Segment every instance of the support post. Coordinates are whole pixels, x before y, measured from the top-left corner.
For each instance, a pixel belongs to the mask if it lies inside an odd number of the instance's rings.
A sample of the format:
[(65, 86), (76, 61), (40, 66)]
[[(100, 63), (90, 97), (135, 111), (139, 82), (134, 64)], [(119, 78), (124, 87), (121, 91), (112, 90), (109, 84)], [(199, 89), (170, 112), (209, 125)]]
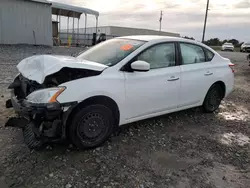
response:
[(85, 41), (84, 39), (85, 46), (87, 44), (86, 39), (87, 39), (87, 35), (86, 31), (87, 27), (87, 14), (85, 12), (85, 22), (84, 33), (84, 37)]
[(77, 35), (77, 45), (80, 45), (79, 38), (79, 22), (80, 18), (78, 18), (78, 22)]
[[(56, 22), (59, 24), (59, 12), (57, 12)], [(59, 29), (58, 27), (57, 39), (56, 37), (57, 42), (58, 44), (59, 33)]]
[(205, 32), (206, 28), (207, 18), (209, 7), (209, 0), (207, 0), (206, 12), (205, 17), (204, 23), (203, 34), (202, 39), (202, 43), (204, 43), (205, 36)]
[(159, 32), (161, 32), (161, 28), (162, 24), (161, 26), (162, 22), (162, 10), (160, 14), (160, 20), (159, 18), (160, 25)]
[(97, 34), (98, 22), (98, 16), (96, 16), (96, 39), (95, 44), (96, 44), (98, 39), (97, 38)]
[[(58, 40), (59, 44), (59, 47), (61, 45), (60, 40), (61, 42), (60, 38), (61, 30), (61, 15), (59, 15), (59, 37), (58, 38), (59, 42)], [(61, 13), (61, 10), (59, 10), (59, 14)]]
[(69, 17), (68, 15), (67, 24), (67, 42), (69, 39)]
[(75, 34), (74, 28), (74, 24), (75, 26), (74, 22), (75, 18), (74, 20), (75, 14), (74, 12), (73, 14), (73, 23), (72, 36), (72, 42), (73, 44), (75, 39), (74, 32)]

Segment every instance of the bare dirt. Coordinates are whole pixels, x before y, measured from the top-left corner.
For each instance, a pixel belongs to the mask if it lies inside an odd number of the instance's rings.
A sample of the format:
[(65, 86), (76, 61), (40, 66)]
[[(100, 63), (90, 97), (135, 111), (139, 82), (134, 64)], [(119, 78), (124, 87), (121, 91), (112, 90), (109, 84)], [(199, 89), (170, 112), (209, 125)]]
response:
[(106, 143), (102, 147), (92, 150), (79, 151), (67, 144), (56, 145), (40, 151), (31, 151), (24, 145), (21, 130), (14, 128), (5, 128), (4, 125), (8, 117), (13, 115), (12, 111), (5, 109), (4, 105), (9, 96), (7, 87), (17, 72), (15, 67), (20, 60), (31, 55), (47, 53), (69, 55), (82, 49), (76, 48), (63, 48), (55, 47), (51, 48), (27, 46), (0, 46), (0, 89), (0, 186), (3, 181), (10, 187), (44, 188), (63, 187), (67, 188), (96, 187), (109, 188), (113, 187), (144, 188), (148, 187), (189, 188), (247, 188), (250, 184), (250, 85), (250, 68), (245, 61), (246, 54), (238, 53), (223, 52), (222, 55), (231, 59), (236, 64), (235, 83), (235, 90), (223, 102), (219, 110), (213, 114), (205, 114), (198, 108), (183, 111), (123, 126), (119, 136), (114, 136)]

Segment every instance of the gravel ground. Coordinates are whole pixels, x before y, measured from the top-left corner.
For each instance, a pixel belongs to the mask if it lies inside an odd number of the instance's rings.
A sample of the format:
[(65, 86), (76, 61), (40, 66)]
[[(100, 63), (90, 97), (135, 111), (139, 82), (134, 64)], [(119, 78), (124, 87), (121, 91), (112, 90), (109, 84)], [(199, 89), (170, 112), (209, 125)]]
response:
[(81, 49), (73, 48), (18, 46), (0, 46), (0, 106), (0, 160), (0, 184), (4, 180), (9, 187), (23, 187), (50, 188), (57, 187), (61, 188), (102, 187), (109, 188), (113, 187), (144, 188), (148, 187), (191, 188), (247, 188), (250, 184), (250, 115), (250, 69), (245, 61), (246, 54), (226, 52), (222, 52), (223, 56), (230, 58), (236, 64), (235, 83), (235, 90), (223, 102), (219, 110), (213, 114), (205, 114), (198, 108), (179, 112), (123, 126), (119, 136), (114, 136), (101, 147), (93, 150), (79, 151), (66, 144), (52, 146), (40, 151), (31, 151), (24, 145), (21, 131), (15, 128), (5, 128), (4, 123), (13, 112), (4, 108), (4, 102), (8, 99), (9, 95), (6, 88), (17, 72), (15, 67), (20, 60), (31, 55), (48, 53), (69, 55)]

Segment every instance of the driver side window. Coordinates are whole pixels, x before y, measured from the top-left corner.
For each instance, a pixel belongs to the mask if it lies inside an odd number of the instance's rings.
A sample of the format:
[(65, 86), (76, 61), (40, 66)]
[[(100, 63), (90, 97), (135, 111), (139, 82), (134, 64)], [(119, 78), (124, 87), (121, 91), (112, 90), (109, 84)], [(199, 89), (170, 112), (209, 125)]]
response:
[(143, 52), (137, 57), (137, 60), (140, 60), (148, 62), (150, 65), (150, 69), (164, 68), (165, 67), (175, 66), (176, 61), (175, 58), (175, 44), (173, 43), (164, 43), (153, 46), (147, 49)]

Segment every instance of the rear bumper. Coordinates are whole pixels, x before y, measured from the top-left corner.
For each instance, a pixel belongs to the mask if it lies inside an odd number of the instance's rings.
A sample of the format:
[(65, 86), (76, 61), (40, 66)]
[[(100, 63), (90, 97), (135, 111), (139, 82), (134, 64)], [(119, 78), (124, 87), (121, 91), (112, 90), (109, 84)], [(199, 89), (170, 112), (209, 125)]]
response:
[(227, 47), (225, 47), (221, 49), (225, 50), (234, 51), (234, 48)]
[(250, 52), (250, 47), (247, 47), (243, 49), (247, 52)]
[(234, 89), (234, 74), (231, 74), (228, 78), (226, 82), (224, 83), (228, 83), (226, 85), (225, 97), (227, 97)]

